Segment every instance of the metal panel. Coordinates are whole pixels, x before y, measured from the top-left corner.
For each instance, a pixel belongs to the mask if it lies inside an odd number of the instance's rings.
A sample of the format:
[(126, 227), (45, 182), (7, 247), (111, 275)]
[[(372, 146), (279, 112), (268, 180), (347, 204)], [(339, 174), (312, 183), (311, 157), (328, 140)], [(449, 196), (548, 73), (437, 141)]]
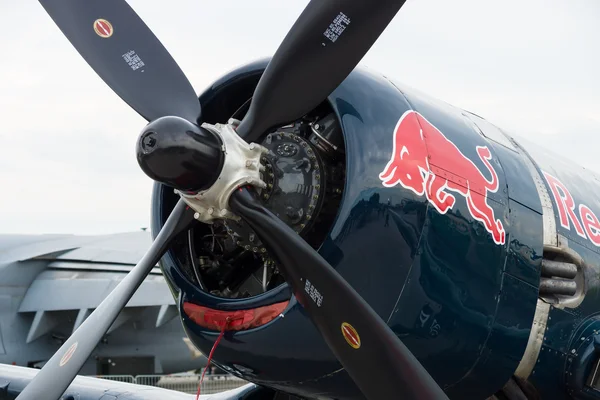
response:
[[(95, 309), (126, 275), (125, 273), (105, 272), (54, 271), (46, 270), (39, 275), (29, 288), (19, 308), (19, 312), (30, 312), (60, 310), (79, 310), (83, 308)], [(174, 299), (165, 282), (163, 277), (154, 275), (147, 278), (141, 285), (127, 305), (128, 307), (151, 306), (157, 306), (174, 304)]]

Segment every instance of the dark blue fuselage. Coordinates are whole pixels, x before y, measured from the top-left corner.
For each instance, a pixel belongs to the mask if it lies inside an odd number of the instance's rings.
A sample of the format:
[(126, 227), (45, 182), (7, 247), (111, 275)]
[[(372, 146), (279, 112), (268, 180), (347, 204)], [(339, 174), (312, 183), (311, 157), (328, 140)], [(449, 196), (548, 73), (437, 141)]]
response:
[[(346, 155), (346, 184), (337, 217), (318, 252), (351, 284), (397, 334), (452, 399), (484, 399), (499, 390), (518, 371), (548, 397), (565, 392), (556, 376), (562, 376), (572, 334), (581, 321), (597, 311), (599, 304), (586, 300), (576, 309), (552, 310), (544, 346), (529, 337), (538, 307), (538, 290), (545, 240), (544, 209), (540, 190), (546, 183), (539, 180), (541, 169), (525, 150), (496, 127), (477, 116), (392, 83), (385, 78), (358, 68), (327, 98), (343, 129)], [(246, 331), (227, 333), (213, 356), (221, 367), (250, 381), (308, 397), (322, 396), (343, 399), (358, 399), (363, 397), (285, 285), (256, 297), (238, 300), (219, 298), (203, 292), (187, 279), (174, 254), (182, 249), (175, 247), (163, 258), (162, 268), (179, 302), (192, 301), (222, 310), (245, 309), (293, 298), (283, 315), (266, 325)], [(412, 109), (433, 126), (464, 156), (459, 160), (443, 151), (438, 154), (431, 147), (442, 138), (425, 132), (423, 146), (429, 153), (428, 163), (447, 181), (444, 191), (456, 198), (452, 208), (442, 213), (428, 197), (400, 184), (384, 187), (380, 175), (395, 155), (394, 134), (401, 117)], [(231, 72), (207, 89), (200, 97), (206, 122), (225, 122), (240, 104), (228, 100), (236, 96), (248, 99), (267, 61), (258, 61)], [(181, 313), (186, 332), (200, 350), (207, 355), (219, 333), (201, 327)], [(157, 184), (153, 199), (153, 232), (155, 236), (170, 209), (163, 199), (171, 190)], [(505, 231), (505, 239), (498, 244), (482, 220), (492, 213)], [(528, 367), (523, 359), (539, 353), (546, 368)], [(574, 246), (591, 260), (597, 260), (597, 247)], [(494, 178), (498, 180), (496, 190), (481, 189)], [(480, 148), (489, 150), (489, 167), (485, 163)], [(464, 188), (471, 188), (468, 195), (460, 194)], [(405, 155), (417, 151), (407, 147)], [(484, 204), (490, 209), (477, 212)]]

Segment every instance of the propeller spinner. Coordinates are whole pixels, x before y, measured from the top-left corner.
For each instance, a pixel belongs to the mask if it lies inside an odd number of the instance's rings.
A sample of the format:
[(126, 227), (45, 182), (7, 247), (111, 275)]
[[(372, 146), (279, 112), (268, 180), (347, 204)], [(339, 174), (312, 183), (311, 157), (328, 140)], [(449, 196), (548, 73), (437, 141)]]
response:
[[(201, 124), (201, 112), (198, 99), (188, 80), (164, 47), (139, 17), (124, 0), (40, 0), (42, 5), (73, 45), (96, 72), (123, 100), (150, 122), (142, 132), (137, 143), (137, 156), (140, 166), (149, 177), (177, 190), (181, 198), (144, 258), (63, 345), (19, 396), (19, 400), (56, 399), (63, 394), (95, 347), (151, 269), (165, 253), (174, 237), (188, 230), (195, 221), (207, 222), (216, 218), (243, 218), (255, 231), (278, 260), (294, 293), (336, 356), (368, 399), (396, 398), (445, 399), (446, 395), (388, 326), (343, 278), (304, 240), (260, 203), (254, 195), (254, 188), (265, 186), (260, 177), (262, 147), (253, 142), (270, 128), (297, 119), (315, 107), (345, 79), (367, 52), (402, 6), (406, 0), (312, 0), (294, 24), (270, 62), (259, 82), (246, 115), (239, 125), (234, 120), (224, 125)], [(322, 293), (322, 301), (315, 303), (304, 289), (307, 280)], [(336, 67), (321, 69), (323, 63)], [(297, 94), (292, 98), (286, 95), (291, 91)]]

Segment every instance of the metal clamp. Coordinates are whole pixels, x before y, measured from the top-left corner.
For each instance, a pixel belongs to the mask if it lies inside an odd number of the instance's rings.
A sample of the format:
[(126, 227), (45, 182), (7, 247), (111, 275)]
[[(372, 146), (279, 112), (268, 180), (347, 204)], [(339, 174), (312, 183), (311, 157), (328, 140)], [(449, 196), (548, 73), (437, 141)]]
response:
[(255, 143), (247, 144), (236, 132), (234, 128), (235, 120), (229, 120), (227, 125), (221, 124), (212, 125), (205, 123), (201, 127), (221, 136), (223, 144), (222, 150), (225, 154), (223, 167), (221, 173), (216, 181), (209, 189), (193, 194), (184, 193), (177, 190), (175, 191), (196, 212), (194, 216), (199, 222), (210, 223), (216, 219), (232, 219), (236, 220), (240, 218), (229, 210), (229, 200), (234, 190), (244, 185), (253, 185), (260, 188), (265, 188), (266, 184), (261, 178), (261, 172), (265, 169), (260, 162), (262, 154), (267, 153), (267, 149)]

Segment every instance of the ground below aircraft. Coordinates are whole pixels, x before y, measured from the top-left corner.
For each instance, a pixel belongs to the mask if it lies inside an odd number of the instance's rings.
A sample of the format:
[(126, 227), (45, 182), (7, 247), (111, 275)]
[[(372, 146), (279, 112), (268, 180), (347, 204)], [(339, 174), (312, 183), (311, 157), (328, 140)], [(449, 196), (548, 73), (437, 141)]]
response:
[(137, 140), (137, 159), (143, 171), (155, 181), (152, 229), (155, 240), (145, 257), (33, 378), (21, 370), (2, 370), (10, 395), (22, 400), (68, 398), (178, 398), (179, 394), (79, 380), (70, 386), (83, 362), (158, 259), (175, 298), (185, 331), (193, 343), (206, 354), (213, 347), (215, 364), (253, 384), (214, 398), (234, 399), (378, 399), (583, 399), (598, 398), (598, 285), (600, 232), (598, 176), (507, 133), (478, 116), (436, 100), (356, 66), (405, 1), (311, 0), (271, 60), (249, 64), (225, 75), (198, 96), (172, 58), (134, 11), (123, 0), (40, 2), (81, 55), (120, 97), (149, 122)]

